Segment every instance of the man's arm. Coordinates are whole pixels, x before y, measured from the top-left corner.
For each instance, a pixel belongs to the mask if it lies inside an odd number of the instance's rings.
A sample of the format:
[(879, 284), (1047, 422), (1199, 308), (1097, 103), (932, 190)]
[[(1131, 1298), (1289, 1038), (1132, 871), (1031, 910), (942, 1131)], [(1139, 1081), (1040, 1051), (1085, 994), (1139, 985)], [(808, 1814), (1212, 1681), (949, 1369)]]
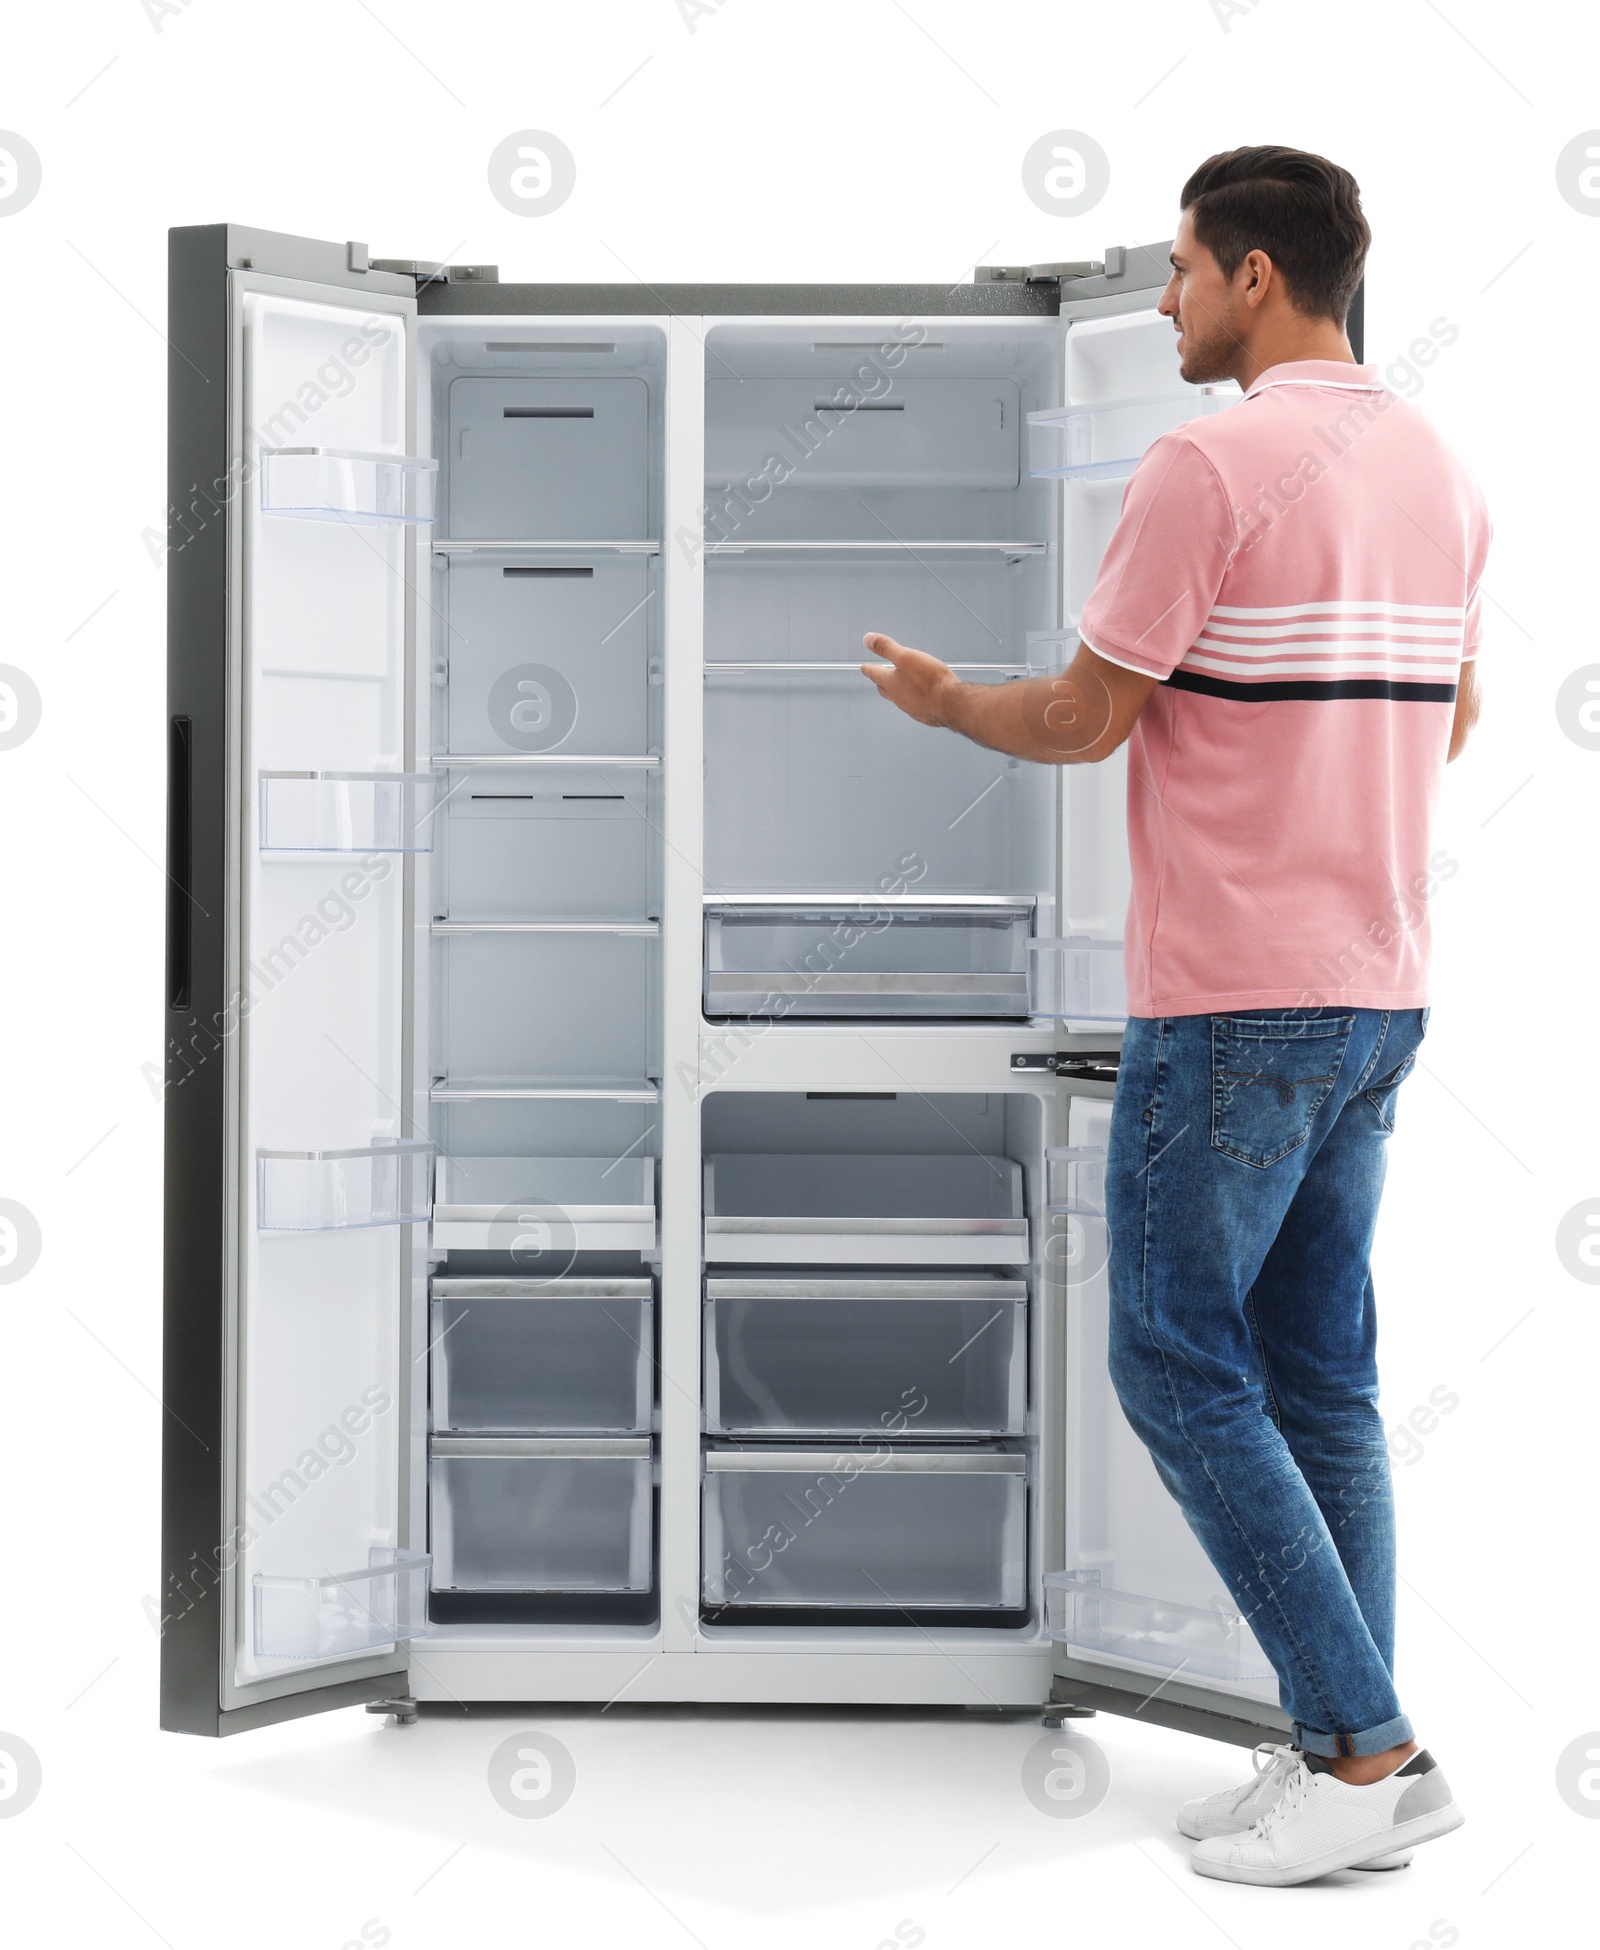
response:
[(1447, 762), (1452, 761), (1460, 754), (1479, 718), (1481, 710), (1481, 690), (1479, 685), (1477, 661), (1475, 657), (1463, 663), (1461, 667), (1447, 758)]
[(982, 745), (1018, 758), (1046, 764), (1086, 763), (1104, 759), (1122, 745), (1159, 680), (1105, 660), (1080, 642), (1072, 663), (1062, 675), (994, 684), (964, 683), (940, 660), (877, 633), (865, 637), (866, 648), (886, 661), (861, 667), (883, 696), (920, 723), (956, 731)]

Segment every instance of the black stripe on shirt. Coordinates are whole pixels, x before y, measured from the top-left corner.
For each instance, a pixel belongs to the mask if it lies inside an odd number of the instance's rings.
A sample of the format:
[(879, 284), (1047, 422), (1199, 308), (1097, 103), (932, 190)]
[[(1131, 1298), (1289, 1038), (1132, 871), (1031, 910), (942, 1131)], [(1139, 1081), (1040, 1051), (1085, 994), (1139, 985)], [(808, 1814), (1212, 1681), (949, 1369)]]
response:
[(1180, 669), (1164, 680), (1169, 687), (1221, 698), (1252, 702), (1349, 698), (1453, 703), (1457, 695), (1457, 684), (1386, 680), (1369, 678), (1337, 680), (1281, 680), (1254, 682), (1236, 682)]

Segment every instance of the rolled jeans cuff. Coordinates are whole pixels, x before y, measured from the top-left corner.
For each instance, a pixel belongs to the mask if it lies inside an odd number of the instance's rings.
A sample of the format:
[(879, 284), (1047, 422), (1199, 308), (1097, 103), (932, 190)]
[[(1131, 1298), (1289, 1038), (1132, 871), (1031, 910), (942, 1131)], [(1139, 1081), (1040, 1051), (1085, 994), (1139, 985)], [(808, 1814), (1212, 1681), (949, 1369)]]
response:
[(1415, 1738), (1409, 1717), (1402, 1714), (1376, 1726), (1357, 1733), (1332, 1733), (1297, 1722), (1293, 1726), (1293, 1744), (1301, 1750), (1325, 1758), (1363, 1757), (1383, 1753)]

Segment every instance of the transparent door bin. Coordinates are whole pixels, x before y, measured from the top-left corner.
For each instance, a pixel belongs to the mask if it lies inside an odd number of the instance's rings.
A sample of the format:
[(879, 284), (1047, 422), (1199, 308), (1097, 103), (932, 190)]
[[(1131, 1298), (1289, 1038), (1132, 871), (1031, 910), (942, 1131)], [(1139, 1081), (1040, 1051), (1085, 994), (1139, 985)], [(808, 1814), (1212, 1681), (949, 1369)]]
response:
[(807, 1437), (871, 1434), (898, 1439), (1019, 1435), (1025, 1428), (1027, 1392), (1027, 1285), (1001, 1278), (902, 1280), (867, 1275), (841, 1278), (711, 1278), (705, 1283), (705, 1427), (711, 1434)]
[(1029, 943), (1032, 966), (1031, 1014), (1037, 1017), (1097, 1021), (1124, 1021), (1127, 1011), (1123, 941), (1083, 936), (1037, 938)]
[(433, 492), (438, 462), (420, 457), (321, 447), (279, 449), (262, 456), (261, 509), (265, 515), (330, 522), (414, 525), (433, 522)]
[(432, 850), (433, 775), (392, 772), (262, 772), (259, 777), (259, 846), (263, 852), (426, 853)]
[(531, 1232), (547, 1239), (543, 1249), (653, 1252), (658, 1232), (654, 1158), (574, 1158), (457, 1156), (440, 1159), (435, 1192), (433, 1243), (436, 1248), (506, 1251), (527, 1250), (525, 1240)]
[(1021, 1611), (1027, 1603), (1027, 1485), (1025, 1456), (1000, 1448), (904, 1450), (889, 1443), (865, 1442), (834, 1450), (712, 1448), (704, 1458), (702, 1529), (702, 1596), (708, 1606)]
[(1051, 1639), (1088, 1658), (1108, 1657), (1153, 1670), (1228, 1682), (1257, 1683), (1274, 1678), (1270, 1663), (1240, 1614), (1220, 1601), (1215, 1607), (1183, 1604), (1114, 1589), (1101, 1584), (1098, 1569), (1054, 1572), (1045, 1577), (1048, 1633)]
[(426, 1223), (431, 1211), (430, 1184), (433, 1147), (429, 1142), (406, 1140), (359, 1148), (312, 1152), (257, 1150), (257, 1226), (265, 1232), (309, 1232)]
[(1046, 1150), (1047, 1192), (1048, 1210), (1053, 1213), (1105, 1216), (1105, 1179), (1107, 1154), (1104, 1146), (1076, 1145), (1063, 1147), (1051, 1147)]
[(908, 903), (803, 901), (719, 904), (706, 909), (705, 1011), (711, 1017), (948, 1017), (1025, 1018), (1029, 1012), (1028, 949), (1034, 902)]
[(257, 1657), (306, 1662), (346, 1657), (422, 1637), (426, 1634), (429, 1554), (390, 1548), (373, 1548), (367, 1568), (304, 1578), (257, 1573), (253, 1578), (254, 1647)]
[(431, 1440), (430, 1537), (434, 1563), (433, 1588), (440, 1591), (629, 1593), (649, 1591), (652, 1579), (652, 1464), (649, 1438), (482, 1437), (436, 1434)]
[(433, 1280), (430, 1330), (432, 1419), (435, 1430), (461, 1433), (648, 1434), (652, 1423), (654, 1312), (651, 1281), (641, 1278), (561, 1278), (544, 1281), (446, 1277)]
[(1241, 397), (1232, 385), (1224, 387), (1207, 386), (1126, 399), (1051, 408), (1029, 414), (1030, 474), (1036, 478), (1116, 480), (1131, 475), (1140, 457), (1156, 439), (1184, 423), (1222, 410)]
[(872, 1265), (898, 1264), (1021, 1265), (1029, 1258), (1029, 1223), (1024, 1211), (1022, 1168), (1014, 1160), (975, 1153), (914, 1155), (868, 1154), (731, 1153), (708, 1155), (704, 1169), (704, 1258), (709, 1262)]

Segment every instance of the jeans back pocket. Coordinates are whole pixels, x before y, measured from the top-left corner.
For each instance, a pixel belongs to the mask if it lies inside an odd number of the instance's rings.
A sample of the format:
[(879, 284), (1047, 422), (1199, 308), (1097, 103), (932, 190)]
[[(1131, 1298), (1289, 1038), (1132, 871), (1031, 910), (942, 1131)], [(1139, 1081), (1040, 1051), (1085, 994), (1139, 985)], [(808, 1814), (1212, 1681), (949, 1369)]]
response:
[(1212, 1147), (1257, 1169), (1270, 1166), (1306, 1142), (1316, 1114), (1335, 1085), (1355, 1019), (1354, 1015), (1291, 1011), (1263, 1016), (1223, 1015), (1212, 1018)]

